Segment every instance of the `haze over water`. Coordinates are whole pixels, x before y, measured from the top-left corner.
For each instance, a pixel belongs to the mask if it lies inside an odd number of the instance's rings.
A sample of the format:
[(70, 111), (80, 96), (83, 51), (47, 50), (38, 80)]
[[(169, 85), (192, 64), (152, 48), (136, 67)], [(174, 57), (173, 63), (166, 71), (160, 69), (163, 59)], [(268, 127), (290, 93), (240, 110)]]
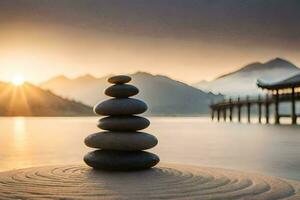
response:
[[(162, 162), (167, 162), (235, 169), (261, 173), (293, 179), (300, 180), (300, 159), (299, 155), (300, 149), (300, 126), (287, 126), (283, 125), (279, 126), (268, 125), (228, 123), (216, 123), (212, 122), (207, 118), (176, 118), (152, 117), (150, 127), (144, 131), (149, 132), (157, 137), (159, 141), (159, 145), (152, 150), (160, 156)], [(1, 148), (0, 155), (0, 171), (35, 166), (62, 164), (66, 164), (83, 163), (82, 159), (85, 153), (93, 149), (85, 147), (83, 141), (86, 136), (99, 130), (96, 126), (98, 117), (54, 118), (0, 118), (0, 144)]]

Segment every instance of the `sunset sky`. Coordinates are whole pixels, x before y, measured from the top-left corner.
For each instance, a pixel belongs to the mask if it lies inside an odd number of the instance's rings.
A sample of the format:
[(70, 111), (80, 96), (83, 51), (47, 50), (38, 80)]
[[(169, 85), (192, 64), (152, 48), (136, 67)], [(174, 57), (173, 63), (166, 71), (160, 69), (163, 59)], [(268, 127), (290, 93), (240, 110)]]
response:
[(131, 73), (138, 70), (167, 75), (173, 78), (189, 83), (197, 82), (203, 79), (211, 79), (225, 73), (236, 69), (250, 62), (259, 61), (263, 62), (276, 57), (286, 58), (300, 67), (300, 0), (253, 0), (249, 1), (233, 0), (83, 0), (2, 0), (0, 4), (0, 80), (11, 80), (13, 76), (20, 74), (24, 76), (26, 80), (37, 83), (57, 75), (62, 74), (72, 77), (90, 73), (97, 77), (113, 73)]

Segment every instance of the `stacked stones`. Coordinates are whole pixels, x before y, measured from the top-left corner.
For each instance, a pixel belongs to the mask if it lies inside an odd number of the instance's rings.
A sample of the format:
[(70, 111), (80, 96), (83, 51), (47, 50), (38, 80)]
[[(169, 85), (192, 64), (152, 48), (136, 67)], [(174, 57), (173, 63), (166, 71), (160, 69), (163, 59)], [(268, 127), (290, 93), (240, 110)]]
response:
[(142, 132), (136, 132), (140, 130), (147, 128), (150, 124), (149, 120), (145, 118), (136, 115), (144, 112), (147, 110), (147, 106), (143, 101), (129, 97), (136, 95), (140, 91), (134, 86), (126, 83), (131, 82), (131, 77), (122, 75), (109, 78), (107, 82), (114, 84), (105, 90), (105, 94), (111, 97), (114, 97), (96, 105), (94, 108), (94, 112), (100, 115), (107, 116), (99, 120), (98, 127), (106, 131), (97, 133), (90, 135), (85, 139), (85, 144), (89, 147), (100, 149), (89, 153), (84, 158), (86, 164), (96, 169), (124, 171), (133, 170), (139, 170), (149, 168), (155, 166), (159, 161), (159, 157), (156, 155), (142, 150), (149, 149), (157, 145), (158, 142), (155, 136)]

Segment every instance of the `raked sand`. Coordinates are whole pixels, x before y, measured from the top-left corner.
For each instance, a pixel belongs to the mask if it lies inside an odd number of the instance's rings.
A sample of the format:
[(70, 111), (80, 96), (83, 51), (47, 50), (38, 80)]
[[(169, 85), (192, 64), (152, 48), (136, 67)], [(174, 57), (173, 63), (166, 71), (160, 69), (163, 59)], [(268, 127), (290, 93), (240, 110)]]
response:
[(300, 182), (293, 181), (251, 173), (246, 173), (237, 171), (214, 168), (200, 167), (170, 164), (161, 164), (157, 167), (149, 170), (134, 172), (109, 172), (95, 171), (83, 165), (46, 166), (9, 171), (0, 173), (0, 199), (218, 199), (222, 200), (229, 199), (255, 199), (270, 200), (281, 199), (300, 200)]

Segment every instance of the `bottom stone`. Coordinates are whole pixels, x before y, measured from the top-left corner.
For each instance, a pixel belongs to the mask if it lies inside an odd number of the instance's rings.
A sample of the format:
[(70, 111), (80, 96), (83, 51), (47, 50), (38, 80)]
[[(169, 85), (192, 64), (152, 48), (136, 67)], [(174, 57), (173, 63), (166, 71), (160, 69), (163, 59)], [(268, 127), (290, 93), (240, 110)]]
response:
[(148, 152), (142, 151), (130, 151), (132, 152), (124, 151), (101, 150), (96, 150), (85, 155), (84, 160), (86, 164), (93, 168), (98, 169), (116, 171), (125, 171), (140, 170), (150, 168), (154, 166), (160, 161), (158, 156), (154, 154)]

